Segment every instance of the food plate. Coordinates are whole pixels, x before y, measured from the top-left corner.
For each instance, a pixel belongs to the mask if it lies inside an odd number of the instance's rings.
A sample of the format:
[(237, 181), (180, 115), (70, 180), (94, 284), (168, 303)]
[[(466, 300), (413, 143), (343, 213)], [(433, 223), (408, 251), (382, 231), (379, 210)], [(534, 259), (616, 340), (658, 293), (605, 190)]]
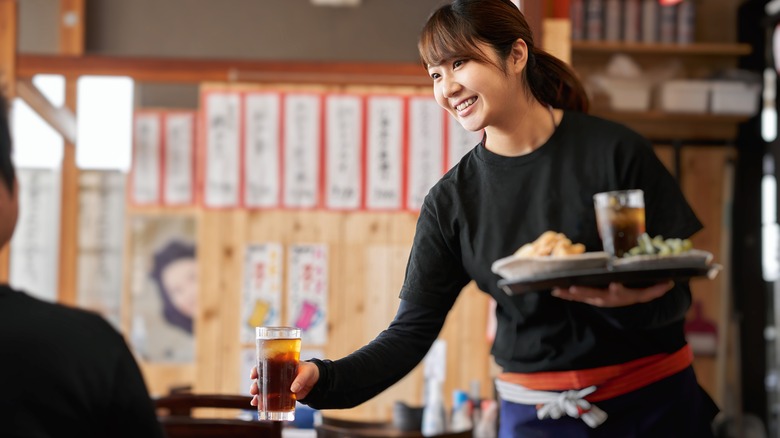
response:
[(499, 280), (498, 285), (506, 294), (513, 295), (534, 291), (547, 290), (557, 287), (567, 287), (575, 285), (598, 287), (604, 288), (611, 282), (623, 283), (627, 288), (640, 288), (668, 280), (682, 281), (698, 277), (703, 277), (714, 279), (723, 267), (716, 264), (702, 264), (698, 261), (685, 263), (678, 260), (675, 267), (661, 266), (653, 260), (648, 263), (634, 263), (612, 268), (600, 268), (585, 270), (547, 272), (536, 276)]
[(679, 254), (669, 255), (644, 255), (630, 256), (616, 259), (612, 262), (612, 266), (616, 268), (630, 267), (655, 268), (659, 269), (676, 267), (682, 265), (691, 267), (700, 266), (707, 266), (712, 262), (713, 254), (706, 251), (695, 249), (690, 250)]
[(587, 252), (582, 254), (561, 256), (519, 256), (513, 255), (495, 261), (491, 268), (493, 272), (506, 279), (520, 280), (533, 278), (548, 273), (564, 271), (576, 271), (600, 268), (606, 268), (610, 256), (605, 252)]

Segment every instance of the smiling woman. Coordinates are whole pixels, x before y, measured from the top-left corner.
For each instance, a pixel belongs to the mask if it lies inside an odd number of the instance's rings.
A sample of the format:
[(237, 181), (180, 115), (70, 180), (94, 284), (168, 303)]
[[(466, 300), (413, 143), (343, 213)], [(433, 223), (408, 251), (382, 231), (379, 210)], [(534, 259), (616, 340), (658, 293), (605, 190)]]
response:
[(393, 323), (372, 342), (344, 359), (303, 361), (292, 388), (300, 402), (321, 409), (352, 407), (374, 396), (411, 371), (430, 349), (460, 292), (471, 279), (496, 301), (497, 328), (491, 353), (503, 371), (496, 384), (501, 400), (499, 436), (712, 436), (710, 424), (718, 409), (697, 384), (683, 330), (684, 316), (692, 301), (687, 283), (664, 280), (644, 289), (630, 289), (616, 282), (603, 289), (574, 286), (569, 290), (540, 290), (521, 296), (509, 296), (501, 290), (491, 263), (509, 255), (547, 231), (565, 234), (571, 241), (581, 243), (588, 254), (602, 250), (592, 200), (596, 192), (640, 188), (645, 194), (648, 233), (684, 239), (702, 228), (675, 181), (655, 155), (648, 141), (624, 126), (587, 115), (588, 99), (575, 75), (565, 64), (537, 47), (524, 16), (510, 0), (456, 0), (435, 10), (422, 30), (418, 50), (433, 83), (435, 100), (469, 131), (485, 130), (483, 139), (431, 189), (423, 202), (400, 296), (401, 303)]

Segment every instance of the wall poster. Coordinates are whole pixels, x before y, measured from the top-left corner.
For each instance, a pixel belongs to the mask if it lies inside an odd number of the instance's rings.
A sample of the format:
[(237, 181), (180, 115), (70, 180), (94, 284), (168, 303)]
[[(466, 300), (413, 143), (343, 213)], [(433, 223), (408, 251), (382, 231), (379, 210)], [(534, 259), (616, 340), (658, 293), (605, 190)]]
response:
[(434, 99), (430, 98), (415, 97), (410, 99), (409, 118), (409, 154), (407, 166), (408, 170), (408, 190), (406, 202), (407, 210), (419, 210), (425, 197), (430, 189), (442, 177), (444, 165), (444, 114), (442, 109)]
[(137, 205), (155, 205), (160, 203), (161, 171), (162, 131), (160, 113), (151, 111), (140, 111), (135, 114), (134, 123), (133, 153), (131, 180), (131, 202)]
[(326, 99), (326, 131), (325, 148), (326, 154), (325, 206), (330, 209), (341, 210), (354, 210), (361, 207), (362, 187), (362, 144), (363, 108), (361, 96), (339, 95), (329, 95)]
[(243, 164), (245, 177), (244, 188), (244, 203), (246, 208), (272, 208), (280, 206), (280, 161), (281, 157), (280, 148), (280, 94), (275, 92), (253, 92), (245, 95), (245, 120), (244, 127), (245, 131), (244, 156), (245, 160)]
[(131, 316), (130, 341), (137, 354), (147, 362), (164, 363), (191, 363), (194, 359), (193, 321), (197, 311), (198, 301), (198, 275), (195, 243), (196, 225), (193, 217), (186, 215), (167, 215), (163, 216), (135, 216), (130, 225), (130, 287), (132, 307)]
[(240, 113), (241, 101), (239, 93), (219, 92), (209, 92), (204, 99), (205, 123), (205, 159), (203, 164), (205, 168), (204, 195), (205, 205), (209, 207), (222, 208), (237, 207), (239, 202), (240, 166)]
[(284, 206), (292, 208), (313, 208), (318, 206), (319, 200), (320, 174), (320, 151), (321, 147), (320, 136), (321, 96), (312, 94), (286, 94), (284, 102), (284, 173), (283, 178)]
[(82, 170), (80, 174), (78, 263), (77, 292), (77, 302), (80, 307), (92, 310), (101, 314), (117, 328), (121, 326), (121, 307), (123, 284), (123, 263), (125, 208), (125, 174), (118, 171), (90, 171)]
[(370, 96), (368, 100), (368, 126), (366, 204), (367, 209), (384, 210), (397, 210), (402, 208), (403, 130), (404, 101), (402, 97), (388, 96)]

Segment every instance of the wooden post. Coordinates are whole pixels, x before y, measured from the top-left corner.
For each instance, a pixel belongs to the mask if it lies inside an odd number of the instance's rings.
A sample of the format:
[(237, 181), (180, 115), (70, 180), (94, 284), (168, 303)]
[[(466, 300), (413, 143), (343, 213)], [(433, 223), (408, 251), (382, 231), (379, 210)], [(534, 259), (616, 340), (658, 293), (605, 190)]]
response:
[[(60, 245), (59, 246), (59, 293), (58, 300), (63, 303), (70, 304), (75, 304), (77, 300), (78, 221), (79, 171), (76, 164), (76, 143), (65, 141), (64, 146), (61, 179)], [(60, 0), (59, 27), (59, 50), (61, 55), (82, 55), (84, 51), (84, 20), (85, 0)], [(76, 115), (77, 89), (77, 83), (78, 77), (70, 76), (66, 78), (65, 106)]]
[[(18, 13), (16, 0), (0, 0), (0, 88), (9, 100), (15, 95), (16, 68), (17, 24)], [(9, 258), (10, 244), (0, 249), (0, 283), (7, 283), (9, 275)]]

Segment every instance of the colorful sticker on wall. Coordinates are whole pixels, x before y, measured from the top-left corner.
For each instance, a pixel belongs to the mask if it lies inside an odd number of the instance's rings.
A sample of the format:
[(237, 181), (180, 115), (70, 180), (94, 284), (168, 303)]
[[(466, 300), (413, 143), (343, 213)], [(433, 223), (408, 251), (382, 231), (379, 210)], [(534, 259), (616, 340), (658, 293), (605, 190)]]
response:
[(376, 210), (397, 210), (402, 208), (403, 134), (403, 126), (404, 103), (403, 98), (392, 96), (373, 96), (368, 98), (368, 138), (366, 164), (367, 168), (366, 208)]
[(408, 184), (408, 190), (406, 206), (410, 210), (419, 210), (425, 197), (430, 189), (441, 177), (443, 172), (444, 148), (444, 114), (441, 107), (431, 98), (414, 97), (410, 99), (409, 135)]
[(205, 95), (205, 143), (206, 153), (204, 165), (205, 166), (204, 199), (205, 205), (209, 207), (235, 207), (239, 204), (240, 164), (240, 95), (236, 93), (228, 93), (212, 92)]
[(133, 153), (132, 172), (131, 176), (132, 184), (131, 194), (133, 203), (140, 205), (152, 205), (160, 203), (160, 178), (161, 172), (160, 161), (162, 142), (160, 113), (156, 112), (140, 112), (135, 115), (134, 122)]
[(283, 248), (279, 243), (250, 244), (245, 248), (244, 278), (241, 323), (241, 342), (246, 343), (254, 342), (255, 327), (262, 326), (277, 326), (282, 324), (281, 317), (281, 311)]
[(287, 94), (284, 101), (284, 173), (283, 180), (284, 206), (295, 208), (313, 208), (318, 206), (319, 200), (320, 174), (320, 133), (321, 96), (312, 94)]
[(351, 210), (360, 208), (362, 177), (361, 173), (362, 153), (362, 100), (359, 96), (339, 95), (331, 95), (326, 98), (326, 141), (325, 146), (326, 158), (325, 206), (330, 209)]
[(278, 207), (280, 203), (280, 112), (281, 98), (278, 92), (253, 92), (245, 95), (245, 117), (244, 172), (245, 176), (244, 189), (244, 203), (247, 208), (271, 208)]
[(320, 244), (312, 244), (310, 245), (293, 245), (289, 247), (288, 264), (288, 284), (287, 323), (302, 329), (303, 333), (302, 337), (305, 345), (321, 345), (327, 342), (328, 269), (327, 246)]
[(194, 155), (195, 133), (195, 112), (176, 111), (163, 113), (165, 130), (164, 145), (164, 170), (163, 182), (164, 186), (163, 195), (163, 202), (167, 205), (186, 205), (194, 203)]

